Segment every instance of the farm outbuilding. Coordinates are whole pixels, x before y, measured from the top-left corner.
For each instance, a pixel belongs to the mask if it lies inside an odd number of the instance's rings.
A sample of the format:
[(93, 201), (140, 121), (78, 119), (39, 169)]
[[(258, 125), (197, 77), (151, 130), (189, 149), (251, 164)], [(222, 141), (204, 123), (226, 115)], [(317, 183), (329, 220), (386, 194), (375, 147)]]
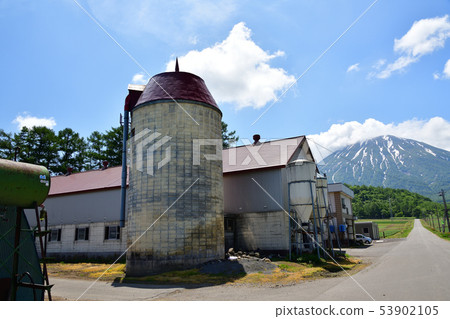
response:
[[(314, 161), (305, 136), (296, 137), (261, 143), (258, 139), (252, 144), (223, 150), (223, 156), (225, 231), (226, 247), (250, 251), (257, 250), (287, 254), (289, 250), (289, 235), (290, 219), (288, 214), (289, 206), (287, 174), (287, 165), (296, 160), (307, 160), (313, 163)], [(308, 222), (309, 219), (302, 222)]]
[(353, 191), (342, 183), (332, 183), (328, 185), (328, 196), (330, 204), (331, 216), (335, 218), (337, 226), (336, 232), (339, 234), (339, 238), (342, 244), (349, 244), (355, 240), (355, 227), (354, 229), (355, 221), (355, 217), (353, 213), (352, 203), (351, 200), (353, 199), (354, 195)]
[(357, 234), (361, 234), (365, 236), (369, 237), (375, 240), (376, 240), (380, 239), (379, 230), (378, 224), (374, 222), (370, 221), (368, 222), (356, 222), (355, 225), (355, 230)]
[[(352, 196), (343, 184), (333, 184), (333, 189), (328, 190), (326, 177), (320, 175), (305, 136), (265, 141), (256, 133), (253, 143), (222, 150), (221, 122), (222, 114), (203, 80), (194, 74), (180, 71), (177, 60), (175, 71), (155, 75), (146, 86), (129, 85), (129, 94), (125, 103), (123, 164), (122, 168), (104, 165), (102, 169), (53, 177), (49, 196), (46, 202), (50, 228), (48, 254), (62, 258), (101, 257), (116, 257), (127, 251), (127, 273), (138, 276), (169, 269), (187, 268), (210, 260), (223, 258), (227, 249), (284, 254), (316, 251), (321, 254), (319, 245), (353, 239), (353, 220), (350, 201)], [(348, 225), (344, 233), (331, 233), (330, 228), (340, 229)]]
[[(307, 140), (304, 136), (272, 141), (256, 145), (246, 145), (222, 150), (223, 166), (224, 218), (224, 236), (223, 241), (226, 247), (251, 251), (256, 250), (286, 254), (289, 250), (289, 239), (288, 192), (286, 166), (289, 162), (300, 159), (313, 160)], [(48, 212), (50, 233), (47, 251), (49, 255), (61, 258), (101, 258), (118, 257), (127, 247), (127, 227), (120, 229), (120, 197), (121, 167), (105, 167), (101, 169), (52, 177), (52, 183), (48, 197), (44, 204)], [(30, 217), (33, 212), (29, 211)]]
[[(51, 232), (48, 237), (47, 254), (58, 259), (103, 258), (118, 257), (126, 248), (126, 230), (119, 228), (120, 207), (121, 167), (107, 167), (106, 162), (103, 169), (51, 177), (51, 185), (49, 194), (44, 204), (48, 213), (48, 225)], [(34, 212), (26, 210), (27, 215), (32, 217)], [(31, 225), (35, 225), (34, 219), (29, 218)]]

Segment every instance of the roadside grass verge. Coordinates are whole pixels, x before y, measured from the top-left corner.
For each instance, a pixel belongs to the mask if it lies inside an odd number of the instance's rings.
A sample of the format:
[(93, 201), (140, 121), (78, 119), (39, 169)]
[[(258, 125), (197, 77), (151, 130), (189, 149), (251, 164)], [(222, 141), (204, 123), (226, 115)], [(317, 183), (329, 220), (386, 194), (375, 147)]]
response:
[(391, 219), (365, 219), (357, 220), (362, 222), (371, 221), (377, 223), (379, 228), (379, 233), (381, 238), (403, 238), (407, 237), (412, 230), (414, 226), (414, 218), (395, 218)]
[(438, 230), (437, 230), (427, 223), (425, 220), (421, 219), (421, 222), (424, 228), (425, 228), (439, 237), (444, 239), (450, 241), (450, 232), (447, 232), (443, 233)]
[[(50, 277), (55, 277), (75, 279), (96, 279), (106, 271), (111, 264), (99, 263), (70, 263), (60, 262), (58, 263), (48, 263), (47, 268)], [(119, 277), (124, 277), (125, 273), (125, 264), (115, 264), (105, 273), (101, 279), (105, 281), (110, 281), (114, 280)]]
[[(173, 285), (174, 284), (203, 285), (216, 285), (229, 283), (246, 284), (278, 284), (282, 285), (295, 283), (304, 280), (318, 279), (324, 277), (337, 276), (344, 274), (342, 268), (348, 271), (354, 271), (359, 270), (365, 267), (358, 259), (346, 256), (341, 256), (336, 258), (337, 264), (331, 261), (323, 259), (318, 260), (313, 254), (311, 258), (305, 255), (290, 261), (284, 260), (274, 261), (273, 263), (278, 266), (272, 273), (268, 274), (260, 272), (247, 274), (243, 272), (236, 274), (207, 274), (203, 273), (197, 268), (185, 270), (166, 272), (149, 276), (141, 277), (126, 277), (125, 264), (117, 264), (111, 267), (100, 280), (105, 281), (112, 281), (120, 283), (144, 283)], [(50, 277), (55, 277), (77, 279), (97, 279), (109, 266), (109, 264), (77, 263), (65, 264), (67, 263), (53, 263), (48, 265), (48, 269)]]

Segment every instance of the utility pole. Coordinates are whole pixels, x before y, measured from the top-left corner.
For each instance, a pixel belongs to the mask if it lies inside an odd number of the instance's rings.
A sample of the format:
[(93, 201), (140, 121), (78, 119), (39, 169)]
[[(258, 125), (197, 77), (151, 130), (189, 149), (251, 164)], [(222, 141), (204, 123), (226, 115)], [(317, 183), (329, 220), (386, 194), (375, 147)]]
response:
[(445, 193), (443, 189), (441, 189), (441, 193), (440, 191), (439, 196), (442, 196), (443, 197), (444, 207), (445, 210), (444, 211), (445, 217), (447, 221), (447, 226), (450, 233), (450, 223), (449, 219), (447, 206), (445, 198)]
[(391, 221), (393, 217), (392, 212), (391, 203), (391, 199), (389, 196), (389, 203), (390, 217)]
[(441, 226), (440, 221), (438, 207), (436, 203), (436, 208), (435, 212), (436, 210), (437, 221), (439, 229), (439, 232), (441, 232)]

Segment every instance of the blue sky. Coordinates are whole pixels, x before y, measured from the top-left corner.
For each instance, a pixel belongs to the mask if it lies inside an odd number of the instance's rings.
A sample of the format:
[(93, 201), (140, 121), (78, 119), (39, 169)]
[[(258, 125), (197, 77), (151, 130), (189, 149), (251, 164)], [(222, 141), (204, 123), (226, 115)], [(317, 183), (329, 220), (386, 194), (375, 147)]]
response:
[[(181, 69), (202, 76), (224, 114), (224, 120), (244, 141), (256, 133), (267, 139), (306, 135), (319, 144), (333, 150), (366, 138), (387, 134), (416, 139), (450, 151), (450, 2), (442, 0), (426, 1), (404, 0), (375, 0), (293, 1), (163, 1), (80, 0), (0, 1), (1, 54), (0, 93), (2, 98), (1, 129), (15, 133), (20, 125), (42, 124), (57, 130), (69, 127), (87, 137), (94, 130), (103, 131), (118, 125), (129, 83), (145, 83), (151, 75), (173, 69), (173, 61), (178, 55)], [(359, 17), (361, 18), (330, 48), (329, 47)]]

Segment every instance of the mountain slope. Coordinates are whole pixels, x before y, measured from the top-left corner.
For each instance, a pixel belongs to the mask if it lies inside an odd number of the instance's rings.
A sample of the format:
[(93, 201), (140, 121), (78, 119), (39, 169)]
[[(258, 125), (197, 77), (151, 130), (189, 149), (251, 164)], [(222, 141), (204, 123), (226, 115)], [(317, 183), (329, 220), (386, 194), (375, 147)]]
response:
[(324, 159), (325, 165), (320, 167), (320, 171), (326, 173), (330, 182), (342, 182), (354, 185), (367, 185), (406, 189), (429, 197), (435, 200), (439, 199), (437, 194), (442, 187), (450, 199), (450, 152), (414, 140), (399, 138), (392, 136), (381, 136), (369, 140), (351, 145), (333, 153)]

